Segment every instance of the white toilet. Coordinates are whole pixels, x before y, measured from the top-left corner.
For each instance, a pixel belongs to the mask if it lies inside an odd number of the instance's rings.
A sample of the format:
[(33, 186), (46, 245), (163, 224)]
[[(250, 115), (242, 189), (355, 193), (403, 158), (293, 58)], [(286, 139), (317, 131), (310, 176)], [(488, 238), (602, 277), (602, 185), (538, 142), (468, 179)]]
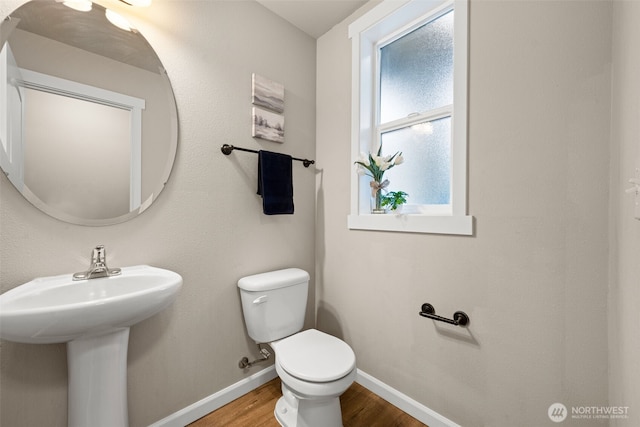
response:
[(354, 381), (356, 376), (355, 354), (348, 344), (337, 338), (314, 329), (302, 331), (307, 303), (309, 273), (296, 267), (244, 277), (238, 281), (246, 326), (249, 336), (259, 344), (268, 343), (276, 353), (275, 366), (282, 383), (283, 396), (278, 400), (274, 413), (279, 423), (286, 427), (339, 427), (343, 426), (339, 398)]

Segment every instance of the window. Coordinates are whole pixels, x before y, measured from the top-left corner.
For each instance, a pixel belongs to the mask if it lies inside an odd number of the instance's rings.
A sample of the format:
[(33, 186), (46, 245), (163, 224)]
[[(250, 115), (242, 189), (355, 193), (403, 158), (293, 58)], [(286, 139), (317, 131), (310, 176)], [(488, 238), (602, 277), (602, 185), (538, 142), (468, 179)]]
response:
[(352, 112), (352, 162), (358, 160), (362, 153), (376, 152), (381, 143), (383, 156), (403, 152), (404, 163), (387, 171), (384, 176), (390, 183), (387, 190), (408, 192), (408, 202), (400, 214), (372, 215), (370, 207), (371, 192), (370, 177), (353, 174), (351, 187), (352, 199), (348, 224), (350, 229), (362, 229), (472, 235), (472, 217), (466, 215), (467, 129), (467, 0), (417, 0), (401, 2), (386, 0), (349, 26), (349, 35), (352, 40), (353, 99)]

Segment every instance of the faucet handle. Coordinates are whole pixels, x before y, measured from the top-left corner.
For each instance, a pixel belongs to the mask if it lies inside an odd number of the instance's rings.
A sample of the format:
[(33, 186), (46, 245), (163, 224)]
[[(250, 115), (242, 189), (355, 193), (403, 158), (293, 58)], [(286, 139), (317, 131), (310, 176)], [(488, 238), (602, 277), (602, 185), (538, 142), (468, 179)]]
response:
[(91, 265), (87, 271), (75, 273), (73, 275), (73, 280), (85, 280), (94, 278), (114, 276), (121, 274), (121, 268), (115, 268), (111, 269), (107, 267), (106, 258), (106, 251), (104, 245), (98, 245), (92, 250), (91, 259)]
[(106, 252), (104, 246), (105, 245), (98, 245), (93, 249), (91, 258), (93, 264), (100, 263), (104, 263), (106, 259)]

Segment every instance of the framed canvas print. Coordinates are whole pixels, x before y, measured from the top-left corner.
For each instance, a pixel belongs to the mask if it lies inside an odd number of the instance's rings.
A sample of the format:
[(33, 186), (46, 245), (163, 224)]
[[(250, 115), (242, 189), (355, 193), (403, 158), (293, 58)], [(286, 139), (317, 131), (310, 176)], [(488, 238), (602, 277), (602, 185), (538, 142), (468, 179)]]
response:
[(283, 143), (284, 141), (285, 130), (284, 125), (284, 116), (255, 106), (252, 113), (253, 117), (252, 136), (254, 137), (276, 142)]
[(252, 76), (252, 104), (280, 113), (284, 112), (284, 85), (278, 83), (254, 73)]

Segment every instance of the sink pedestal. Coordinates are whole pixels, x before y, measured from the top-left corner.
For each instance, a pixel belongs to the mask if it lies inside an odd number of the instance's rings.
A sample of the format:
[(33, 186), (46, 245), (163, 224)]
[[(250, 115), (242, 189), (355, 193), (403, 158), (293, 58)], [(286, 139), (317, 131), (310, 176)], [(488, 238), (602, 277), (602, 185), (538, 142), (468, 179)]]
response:
[(68, 373), (68, 427), (128, 427), (127, 392), (127, 357), (129, 333), (130, 328), (123, 328), (113, 332), (86, 338), (78, 338), (67, 343)]
[(127, 394), (127, 354), (130, 327), (162, 311), (174, 302), (183, 283), (182, 278), (178, 273), (146, 265), (122, 267), (120, 275), (76, 281), (71, 274), (37, 278), (14, 288), (0, 295), (0, 338), (21, 343), (38, 344), (67, 343), (68, 373), (68, 427), (128, 427)]

